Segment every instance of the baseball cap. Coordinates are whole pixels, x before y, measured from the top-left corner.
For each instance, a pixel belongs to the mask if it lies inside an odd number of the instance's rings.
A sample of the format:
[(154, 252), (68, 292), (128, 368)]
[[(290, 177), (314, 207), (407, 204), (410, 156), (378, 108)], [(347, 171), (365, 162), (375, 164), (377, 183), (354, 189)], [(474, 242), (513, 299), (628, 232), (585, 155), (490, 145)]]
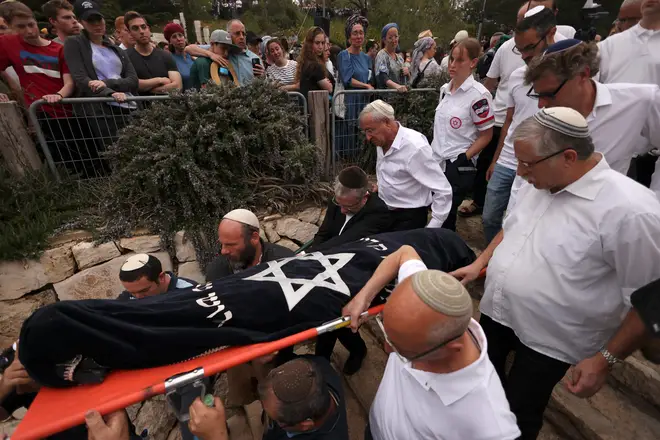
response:
[(210, 36), (210, 43), (218, 43), (237, 48), (238, 46), (234, 45), (230, 35), (227, 31), (218, 29), (212, 32)]
[(469, 38), (469, 33), (465, 30), (459, 30), (461, 31), (457, 32), (454, 38), (451, 43), (452, 44), (459, 43)]
[(247, 31), (246, 34), (246, 40), (248, 44), (252, 44), (259, 43), (263, 41), (263, 39), (254, 32), (252, 31)]
[(254, 213), (248, 210), (244, 209), (235, 209), (226, 214), (223, 218), (224, 221), (226, 219), (235, 221), (249, 226), (256, 229), (260, 227), (258, 218)]
[(74, 11), (76, 16), (79, 20), (89, 20), (90, 17), (95, 16), (99, 16), (103, 19), (103, 15), (100, 11), (100, 6), (95, 2), (91, 0), (77, 1), (74, 7)]

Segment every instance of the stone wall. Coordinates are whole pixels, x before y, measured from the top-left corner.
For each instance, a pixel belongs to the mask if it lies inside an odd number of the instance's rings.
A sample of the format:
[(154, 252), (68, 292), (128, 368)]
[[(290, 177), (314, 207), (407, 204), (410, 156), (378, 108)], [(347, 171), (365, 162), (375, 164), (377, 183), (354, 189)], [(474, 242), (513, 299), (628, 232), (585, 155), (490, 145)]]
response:
[[(88, 299), (115, 299), (123, 289), (118, 277), (119, 269), (128, 256), (137, 253), (149, 253), (159, 258), (165, 271), (172, 271), (178, 275), (203, 283), (205, 278), (199, 265), (192, 242), (186, 239), (185, 232), (181, 231), (175, 235), (174, 256), (164, 250), (159, 236), (146, 233), (112, 242), (95, 245), (87, 233), (80, 231), (64, 235), (53, 241), (53, 247), (45, 252), (39, 260), (0, 262), (0, 348), (7, 347), (18, 338), (22, 322), (40, 307), (58, 301)], [(314, 237), (325, 214), (325, 209), (312, 207), (291, 215), (270, 215), (261, 219), (261, 235), (264, 240), (295, 250)], [(148, 429), (152, 440), (166, 440), (176, 438), (175, 419), (163, 399), (158, 398), (131, 407), (129, 414), (139, 430)]]

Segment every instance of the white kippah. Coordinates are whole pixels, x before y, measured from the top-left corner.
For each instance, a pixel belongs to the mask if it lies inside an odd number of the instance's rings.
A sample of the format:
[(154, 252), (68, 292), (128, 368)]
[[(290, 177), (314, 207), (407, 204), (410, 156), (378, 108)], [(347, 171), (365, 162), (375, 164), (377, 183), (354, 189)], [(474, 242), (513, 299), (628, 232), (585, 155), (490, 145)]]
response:
[(387, 103), (382, 100), (378, 99), (378, 100), (374, 101), (368, 105), (374, 112), (383, 116), (390, 118), (394, 116), (394, 109), (391, 105)]
[(540, 5), (529, 10), (524, 14), (524, 18), (527, 18), (535, 15), (546, 9), (544, 6)]
[(534, 116), (535, 120), (542, 125), (565, 135), (576, 138), (586, 138), (590, 135), (586, 119), (577, 111), (571, 108), (563, 107), (542, 108)]
[(125, 261), (120, 270), (122, 272), (128, 272), (136, 270), (141, 268), (147, 264), (149, 260), (150, 256), (147, 254), (138, 254), (131, 256)]
[(259, 221), (256, 215), (252, 212), (248, 210), (244, 209), (235, 209), (226, 214), (223, 218), (223, 220), (226, 219), (235, 221), (252, 227), (259, 230), (260, 226)]
[(448, 316), (457, 317), (465, 316), (467, 314), (472, 314), (472, 301), (467, 291), (460, 281), (448, 274), (437, 270), (426, 270), (415, 273), (411, 278), (413, 290), (422, 301), (435, 311)]

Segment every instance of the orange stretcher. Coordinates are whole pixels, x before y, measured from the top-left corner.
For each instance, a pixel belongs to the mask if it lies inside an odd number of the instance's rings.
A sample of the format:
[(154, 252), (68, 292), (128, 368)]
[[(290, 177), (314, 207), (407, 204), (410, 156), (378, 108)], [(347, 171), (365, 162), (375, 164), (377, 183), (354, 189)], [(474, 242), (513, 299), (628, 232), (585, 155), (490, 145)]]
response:
[[(104, 415), (122, 409), (160, 394), (168, 394), (182, 387), (199, 384), (204, 377), (209, 377), (241, 364), (349, 325), (351, 317), (343, 317), (276, 341), (223, 349), (217, 352), (172, 365), (139, 370), (112, 371), (102, 383), (95, 385), (83, 385), (72, 388), (42, 388), (23, 419), (12, 436), (10, 440), (31, 440), (41, 439), (84, 423), (86, 413), (93, 409)], [(370, 309), (362, 316), (373, 316), (381, 312), (384, 304)]]

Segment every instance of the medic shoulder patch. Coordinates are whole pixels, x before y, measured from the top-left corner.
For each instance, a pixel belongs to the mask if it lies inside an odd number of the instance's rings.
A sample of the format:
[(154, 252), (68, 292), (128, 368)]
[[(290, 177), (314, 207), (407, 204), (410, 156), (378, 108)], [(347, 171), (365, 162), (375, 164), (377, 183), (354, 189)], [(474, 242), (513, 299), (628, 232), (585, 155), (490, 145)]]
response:
[(476, 102), (472, 105), (472, 108), (476, 115), (481, 118), (485, 118), (489, 115), (490, 109), (487, 98), (483, 98)]

